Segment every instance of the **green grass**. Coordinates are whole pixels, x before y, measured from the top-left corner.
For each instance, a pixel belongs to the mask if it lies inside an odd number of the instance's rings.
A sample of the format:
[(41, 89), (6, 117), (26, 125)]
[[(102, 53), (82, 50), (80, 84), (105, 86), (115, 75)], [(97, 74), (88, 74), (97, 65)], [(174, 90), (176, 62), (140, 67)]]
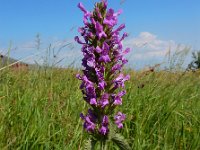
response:
[[(42, 69), (18, 71), (16, 70), (4, 70), (0, 72), (0, 150), (15, 149), (65, 149), (70, 150), (83, 149), (84, 141), (89, 136), (83, 132), (81, 119), (79, 118), (79, 114), (87, 109), (87, 106), (82, 99), (82, 95), (79, 89), (80, 82), (75, 78), (76, 70), (72, 69), (52, 69), (50, 68), (46, 70)], [(123, 105), (119, 109), (128, 115), (125, 124), (125, 128), (120, 131), (127, 139), (133, 149), (138, 150), (155, 150), (160, 149), (168, 150), (173, 149), (184, 150), (196, 150), (200, 149), (200, 72), (181, 74), (183, 73), (155, 72), (146, 75), (129, 71), (131, 75), (131, 80), (126, 83), (127, 94), (123, 99)], [(108, 149), (117, 149), (117, 147), (110, 144)]]

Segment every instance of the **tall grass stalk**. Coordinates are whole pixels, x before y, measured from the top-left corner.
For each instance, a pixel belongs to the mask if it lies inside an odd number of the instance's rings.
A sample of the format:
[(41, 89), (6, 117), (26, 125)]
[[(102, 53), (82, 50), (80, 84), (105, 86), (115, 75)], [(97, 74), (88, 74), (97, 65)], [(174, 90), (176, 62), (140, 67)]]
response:
[[(83, 132), (81, 121), (79, 117), (79, 112), (86, 109), (85, 104), (81, 101), (82, 97), (81, 93), (77, 87), (81, 84), (74, 77), (78, 70), (72, 69), (47, 69), (46, 76), (43, 69), (33, 69), (21, 71), (13, 70), (0, 70), (0, 149), (79, 149), (84, 146), (84, 142), (89, 136)], [(145, 149), (163, 149), (167, 150), (172, 149), (188, 149), (186, 150), (200, 149), (200, 132), (199, 128), (200, 124), (200, 93), (200, 72), (187, 72), (183, 77), (181, 72), (173, 73), (163, 71), (150, 73), (150, 74), (141, 76), (140, 72), (128, 71), (133, 77), (130, 82), (126, 84), (126, 89), (128, 94), (124, 97), (124, 104), (121, 110), (127, 114), (127, 119), (125, 123), (125, 129), (120, 132), (128, 141), (132, 148), (136, 150)], [(118, 149), (114, 144), (108, 143), (107, 149)], [(139, 85), (144, 84), (144, 86)]]

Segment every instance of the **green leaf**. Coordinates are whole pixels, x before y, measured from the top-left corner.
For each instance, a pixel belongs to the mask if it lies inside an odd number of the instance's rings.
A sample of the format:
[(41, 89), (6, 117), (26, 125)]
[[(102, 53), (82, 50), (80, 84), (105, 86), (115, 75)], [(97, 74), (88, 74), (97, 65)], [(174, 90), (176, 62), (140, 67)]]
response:
[(122, 150), (131, 150), (131, 148), (125, 138), (120, 134), (119, 134), (115, 133), (117, 134), (113, 134), (109, 135), (112, 137), (110, 137), (113, 142)]
[(97, 141), (92, 139), (90, 139), (86, 141), (84, 148), (84, 150), (94, 150), (95, 148), (95, 144), (96, 146)]

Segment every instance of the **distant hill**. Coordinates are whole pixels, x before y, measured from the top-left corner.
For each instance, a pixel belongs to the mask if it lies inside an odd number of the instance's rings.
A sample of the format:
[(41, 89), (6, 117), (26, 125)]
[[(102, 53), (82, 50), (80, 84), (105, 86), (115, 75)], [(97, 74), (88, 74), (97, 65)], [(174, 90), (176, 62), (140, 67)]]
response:
[(15, 59), (4, 55), (0, 54), (0, 67), (2, 67), (15, 63), (17, 64), (12, 65), (14, 66), (12, 67), (26, 66), (27, 66), (29, 65), (23, 62), (21, 62), (16, 63), (17, 61), (19, 61)]

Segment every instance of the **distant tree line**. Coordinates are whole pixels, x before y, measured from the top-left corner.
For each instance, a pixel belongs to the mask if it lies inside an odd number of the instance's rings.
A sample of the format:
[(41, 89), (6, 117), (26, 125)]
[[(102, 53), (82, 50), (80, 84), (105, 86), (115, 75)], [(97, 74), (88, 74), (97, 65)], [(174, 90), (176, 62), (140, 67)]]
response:
[(195, 51), (197, 52), (192, 52), (192, 59), (193, 59), (189, 65), (188, 66), (187, 70), (191, 70), (195, 71), (199, 69), (200, 69), (200, 51)]

